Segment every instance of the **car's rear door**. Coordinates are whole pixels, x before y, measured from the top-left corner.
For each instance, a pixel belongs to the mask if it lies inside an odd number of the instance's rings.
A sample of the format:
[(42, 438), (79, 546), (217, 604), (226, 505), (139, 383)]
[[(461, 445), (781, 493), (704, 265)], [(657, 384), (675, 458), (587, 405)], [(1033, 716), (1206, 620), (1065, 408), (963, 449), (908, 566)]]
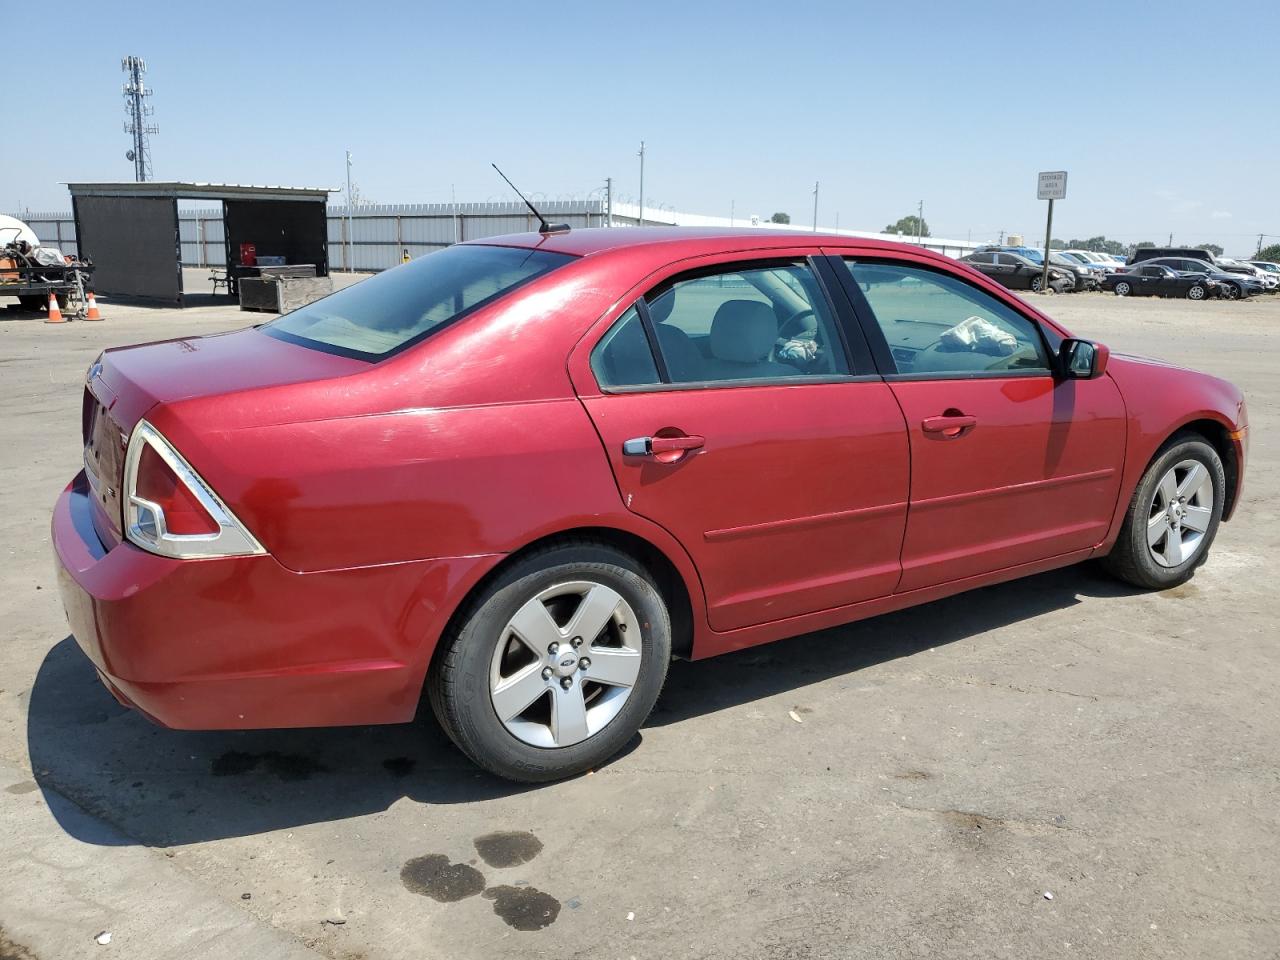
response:
[(865, 343), (848, 343), (817, 270), (800, 249), (762, 258), (715, 258), (671, 267), (628, 295), (576, 350), (570, 361), (571, 377), (600, 436), (626, 507), (672, 532), (692, 557), (704, 585), (710, 627), (725, 631), (889, 595), (897, 585), (909, 479), (908, 445), (903, 416), (892, 393), (874, 369)]
[(1125, 410), (1118, 390), (1111, 379), (1065, 380), (1054, 377), (1049, 359), (1056, 335), (1031, 317), (958, 275), (922, 261), (842, 257), (844, 287), (855, 306), (874, 355), (906, 417), (912, 454), (910, 509), (902, 555), (903, 571), (900, 593), (1092, 548), (1105, 538), (1117, 500), (1125, 442)]

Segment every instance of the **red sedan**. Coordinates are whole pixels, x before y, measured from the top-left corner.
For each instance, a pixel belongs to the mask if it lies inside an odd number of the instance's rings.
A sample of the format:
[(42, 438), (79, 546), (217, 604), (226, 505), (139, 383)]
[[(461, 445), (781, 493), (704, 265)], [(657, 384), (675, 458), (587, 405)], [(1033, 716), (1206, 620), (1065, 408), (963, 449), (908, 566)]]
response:
[(413, 719), (424, 689), (441, 724), (474, 762), (507, 778), (539, 782), (600, 764), (632, 738), (656, 701), (671, 657), (702, 658), (1095, 558), (1131, 584), (1165, 588), (1189, 579), (1240, 499), (1248, 421), (1242, 392), (1223, 380), (1082, 341), (971, 268), (912, 247), (837, 237), (753, 231), (618, 229), (515, 236), (458, 245), (382, 274), (257, 328), (106, 351), (89, 370), (83, 409), (85, 468), (60, 495), (52, 525), (63, 599), (75, 637), (115, 697), (167, 727), (195, 729), (390, 723)]

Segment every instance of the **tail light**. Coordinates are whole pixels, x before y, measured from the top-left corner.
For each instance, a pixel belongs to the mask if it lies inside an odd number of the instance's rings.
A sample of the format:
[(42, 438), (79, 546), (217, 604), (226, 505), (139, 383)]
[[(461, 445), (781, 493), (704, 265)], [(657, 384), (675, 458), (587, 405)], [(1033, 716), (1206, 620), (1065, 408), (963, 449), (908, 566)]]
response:
[(264, 549), (162, 434), (144, 420), (136, 425), (131, 435), (126, 456), (124, 479), (126, 493), (124, 526), (128, 539), (141, 548), (160, 555), (181, 559), (238, 556), (265, 553)]

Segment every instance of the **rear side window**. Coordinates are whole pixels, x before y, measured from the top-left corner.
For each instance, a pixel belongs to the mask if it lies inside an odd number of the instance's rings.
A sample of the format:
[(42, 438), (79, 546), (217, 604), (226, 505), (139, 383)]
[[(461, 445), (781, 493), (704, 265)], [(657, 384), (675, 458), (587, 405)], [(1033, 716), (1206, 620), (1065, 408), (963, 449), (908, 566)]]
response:
[(434, 331), (574, 259), (569, 255), (522, 248), (457, 245), (369, 278), (263, 325), (263, 332), (283, 340), (329, 352), (372, 361), (383, 359), (424, 339)]
[(875, 321), (883, 333), (898, 373), (911, 375), (984, 374), (996, 376), (1012, 372), (1048, 373), (1049, 365), (1045, 345), (1036, 324), (982, 291), (950, 275), (904, 265), (845, 261), (873, 313)]
[(591, 367), (601, 387), (642, 386), (661, 383), (654, 358), (637, 308), (633, 306), (623, 314), (592, 352)]
[[(626, 312), (593, 351), (592, 366), (601, 387), (633, 387), (659, 383), (711, 385), (737, 381), (784, 380), (809, 376), (833, 377), (850, 373), (848, 362), (828, 304), (811, 269), (802, 262), (747, 267), (740, 264), (671, 280), (650, 291), (641, 303)], [(641, 356), (651, 342), (660, 353), (658, 377)]]

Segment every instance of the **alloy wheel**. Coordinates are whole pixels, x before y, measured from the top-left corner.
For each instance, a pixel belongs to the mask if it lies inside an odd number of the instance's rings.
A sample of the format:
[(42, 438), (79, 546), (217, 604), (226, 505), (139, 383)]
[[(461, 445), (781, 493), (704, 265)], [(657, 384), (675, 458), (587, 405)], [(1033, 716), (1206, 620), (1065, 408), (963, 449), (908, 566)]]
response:
[(1130, 284), (1122, 281), (1122, 282), (1116, 284), (1115, 289), (1115, 293), (1119, 296), (1127, 296), (1131, 290)]
[(1176, 567), (1193, 558), (1199, 551), (1212, 521), (1214, 502), (1214, 487), (1209, 469), (1198, 460), (1188, 459), (1179, 462), (1165, 473), (1156, 488), (1148, 515), (1147, 542), (1152, 558), (1163, 567)]
[(594, 736), (616, 717), (628, 700), (639, 676), (642, 658), (640, 625), (633, 609), (620, 593), (603, 584), (590, 581), (573, 581), (548, 587), (524, 603), (513, 615), (497, 640), (490, 667), (490, 697), (495, 713), (509, 733), (527, 744), (548, 749), (570, 746)]
[(1188, 292), (1188, 298), (1192, 300), (1202, 300), (1205, 296), (1205, 289), (1198, 285), (1193, 285)]

